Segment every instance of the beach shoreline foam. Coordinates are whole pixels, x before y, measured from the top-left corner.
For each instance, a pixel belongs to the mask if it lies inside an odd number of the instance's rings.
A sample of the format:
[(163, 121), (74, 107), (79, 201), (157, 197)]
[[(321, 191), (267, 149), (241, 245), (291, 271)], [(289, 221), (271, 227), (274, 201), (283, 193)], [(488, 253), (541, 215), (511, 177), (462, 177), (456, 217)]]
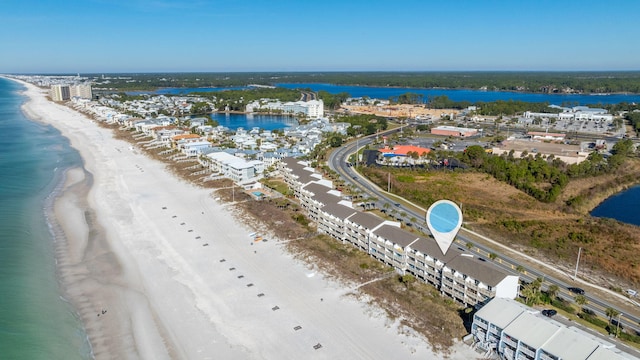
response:
[[(235, 218), (227, 206), (214, 200), (210, 191), (185, 182), (167, 172), (164, 164), (149, 158), (82, 114), (47, 99), (44, 90), (20, 81), (26, 87), (23, 111), (32, 119), (49, 124), (61, 131), (83, 158), (85, 167), (68, 170), (63, 188), (54, 205), (55, 218), (64, 236), (62, 249), (57, 252), (59, 272), (68, 297), (84, 322), (95, 358), (142, 359), (298, 359), (358, 358), (363, 359), (443, 358), (443, 354), (434, 353), (426, 341), (387, 317), (382, 312), (350, 295), (349, 287), (326, 278), (311, 265), (294, 259), (276, 239), (254, 244), (248, 234), (255, 231), (254, 227)], [(469, 348), (459, 343), (448, 358), (463, 359), (479, 357)]]

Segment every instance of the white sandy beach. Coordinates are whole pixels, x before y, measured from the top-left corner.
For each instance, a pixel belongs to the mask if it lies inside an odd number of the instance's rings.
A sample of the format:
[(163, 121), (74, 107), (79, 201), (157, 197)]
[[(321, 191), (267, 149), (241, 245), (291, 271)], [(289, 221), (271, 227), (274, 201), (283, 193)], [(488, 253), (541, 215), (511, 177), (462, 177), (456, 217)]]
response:
[[(434, 353), (424, 339), (411, 335), (379, 311), (349, 295), (350, 288), (326, 278), (311, 265), (295, 260), (276, 239), (254, 244), (248, 234), (259, 228), (259, 224), (244, 224), (234, 218), (226, 206), (215, 201), (208, 190), (197, 188), (170, 175), (161, 163), (147, 157), (125, 142), (113, 139), (110, 130), (102, 128), (83, 115), (46, 99), (44, 90), (25, 83), (29, 100), (23, 108), (27, 116), (56, 126), (84, 158), (86, 173), (82, 168), (68, 172), (64, 193), (56, 203), (55, 214), (65, 234), (59, 241), (58, 259), (60, 272), (68, 296), (82, 316), (96, 359), (441, 359), (444, 355)], [(460, 343), (449, 357), (455, 359), (479, 358), (478, 354)]]

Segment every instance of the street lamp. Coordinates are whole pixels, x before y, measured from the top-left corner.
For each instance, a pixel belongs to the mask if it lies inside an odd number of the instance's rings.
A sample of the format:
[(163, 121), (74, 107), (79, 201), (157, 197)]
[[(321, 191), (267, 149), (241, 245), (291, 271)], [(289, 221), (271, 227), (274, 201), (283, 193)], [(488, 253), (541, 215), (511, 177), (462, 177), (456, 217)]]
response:
[(619, 313), (618, 316), (618, 320), (616, 326), (616, 338), (620, 337), (619, 336), (619, 330), (621, 318), (622, 313)]

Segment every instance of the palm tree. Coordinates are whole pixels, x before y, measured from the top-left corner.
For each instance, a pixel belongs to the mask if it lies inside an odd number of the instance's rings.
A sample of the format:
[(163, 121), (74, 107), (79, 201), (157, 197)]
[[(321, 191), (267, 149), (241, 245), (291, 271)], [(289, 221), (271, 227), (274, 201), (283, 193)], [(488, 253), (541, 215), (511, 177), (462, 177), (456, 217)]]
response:
[(385, 212), (389, 209), (391, 205), (389, 203), (385, 203), (384, 202), (383, 207), (385, 211)]
[(541, 302), (541, 294), (539, 284), (535, 281), (523, 287), (521, 291), (521, 295), (525, 298), (525, 303), (530, 306), (536, 305)]
[(472, 244), (474, 243), (468, 242), (467, 241), (466, 246), (469, 250), (473, 249), (474, 245)]
[(497, 254), (492, 252), (492, 253), (489, 254), (489, 257), (491, 260), (495, 260), (497, 258)]
[(559, 287), (557, 285), (553, 284), (548, 287), (547, 292), (548, 295), (550, 300), (552, 301), (556, 298), (559, 291)]
[(574, 300), (576, 303), (577, 304), (581, 306), (585, 305), (588, 301), (587, 300), (583, 295), (579, 295), (575, 296)]
[(605, 312), (609, 319), (609, 323), (611, 323), (612, 319), (617, 316), (619, 315), (619, 311), (611, 307), (608, 307)]

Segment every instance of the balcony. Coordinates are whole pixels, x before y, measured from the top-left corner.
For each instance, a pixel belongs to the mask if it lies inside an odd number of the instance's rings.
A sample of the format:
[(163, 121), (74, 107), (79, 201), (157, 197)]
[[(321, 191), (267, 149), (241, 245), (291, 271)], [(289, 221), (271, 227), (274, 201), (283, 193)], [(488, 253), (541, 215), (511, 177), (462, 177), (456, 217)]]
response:
[(547, 355), (545, 352), (541, 352), (540, 356), (539, 357), (540, 360), (557, 360), (557, 358), (552, 356)]
[(515, 350), (508, 347), (505, 347), (503, 351), (504, 357), (504, 359), (509, 359), (507, 360), (515, 359)]
[(482, 322), (483, 321), (476, 321), (474, 324), (478, 327), (483, 329), (488, 330), (488, 326), (487, 324)]
[(520, 355), (523, 354), (528, 358), (532, 359), (535, 358), (536, 354), (535, 351), (534, 351), (527, 346), (523, 345), (521, 345), (518, 356), (520, 359)]
[(504, 343), (511, 347), (515, 349), (517, 347), (517, 343), (514, 340), (507, 336), (505, 336), (503, 342), (504, 340)]

